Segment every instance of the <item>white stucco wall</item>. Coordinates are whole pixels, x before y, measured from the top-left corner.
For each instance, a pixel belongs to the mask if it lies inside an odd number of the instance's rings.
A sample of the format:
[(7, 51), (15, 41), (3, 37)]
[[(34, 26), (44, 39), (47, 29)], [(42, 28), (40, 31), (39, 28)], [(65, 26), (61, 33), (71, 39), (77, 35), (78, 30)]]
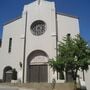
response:
[(61, 14), (57, 14), (57, 22), (58, 26), (57, 24), (58, 30), (58, 39), (60, 42), (63, 38), (64, 37), (68, 34), (71, 34), (72, 38), (73, 37), (78, 34), (80, 33), (79, 28), (79, 23), (78, 18), (73, 17)]
[(89, 70), (85, 72), (85, 82), (87, 89), (88, 90), (90, 90), (90, 67), (89, 65)]
[[(63, 14), (57, 14), (57, 30), (58, 36), (57, 34), (58, 41), (62, 41), (63, 38), (66, 37), (67, 34), (71, 34), (72, 38), (73, 37), (78, 34), (80, 33), (79, 28), (79, 23), (78, 18), (71, 16), (70, 16)], [(57, 82), (64, 82), (64, 80), (57, 80)], [(55, 77), (57, 77), (57, 74), (55, 74)]]
[[(24, 32), (24, 19), (21, 18), (5, 25), (3, 29), (2, 45), (2, 47), (0, 53), (0, 62), (1, 60), (0, 67), (0, 79), (2, 79), (3, 71), (3, 69), (7, 66), (11, 66), (12, 68), (16, 68), (17, 72), (19, 69), (19, 62), (21, 61), (22, 63), (23, 57), (23, 44), (24, 36), (23, 38)], [(12, 52), (8, 53), (9, 43), (9, 38), (12, 38), (12, 42), (11, 51)]]
[[(42, 0), (40, 4), (38, 4), (38, 0), (30, 4), (24, 6), (24, 10), (22, 14), (22, 18), (16, 20), (10, 23), (5, 25), (4, 28), (3, 34), (2, 47), (0, 50), (0, 59), (2, 63), (1, 65), (0, 63), (0, 78), (2, 78), (3, 70), (6, 66), (10, 66), (17, 69), (18, 72), (20, 68), (19, 65), (20, 60), (22, 62), (23, 62), (23, 58), (24, 42), (25, 28), (25, 24), (26, 26), (26, 47), (25, 70), (25, 83), (26, 81), (27, 72), (26, 74), (27, 66), (27, 58), (30, 54), (32, 52), (38, 50), (44, 51), (48, 56), (48, 60), (53, 58), (56, 57), (56, 36), (58, 36), (58, 39), (59, 41), (62, 40), (63, 36), (67, 35), (67, 33), (69, 33), (73, 36), (79, 33), (79, 23), (77, 18), (70, 17), (65, 15), (56, 14), (55, 8), (55, 4), (54, 2), (50, 2)], [(36, 36), (31, 33), (31, 28), (30, 28), (32, 23), (37, 20), (41, 20), (45, 22), (46, 24), (46, 30), (44, 34), (39, 36)], [(56, 72), (54, 75), (52, 70), (49, 66), (48, 68), (48, 82), (52, 82), (53, 77), (54, 78), (57, 80)], [(8, 53), (9, 39), (10, 38), (12, 38), (12, 44), (11, 53)], [(56, 35), (56, 28), (58, 32), (58, 35)], [(26, 11), (27, 13), (27, 20), (26, 19)], [(27, 24), (27, 25), (25, 23), (27, 21)], [(61, 81), (56, 81), (59, 82)]]
[[(27, 39), (26, 44), (26, 57), (27, 57), (29, 57), (28, 56), (32, 51), (37, 50), (41, 50), (45, 52), (50, 57), (48, 58), (52, 58), (56, 56), (56, 49), (55, 51), (56, 45), (56, 36), (53, 37), (52, 34), (55, 33), (56, 33), (56, 25), (55, 20), (56, 22), (55, 18), (56, 20), (55, 15), (55, 6), (53, 2), (42, 1), (39, 6), (37, 2), (37, 1), (29, 5), (25, 6), (24, 10), (24, 14), (27, 10), (28, 14), (27, 12), (28, 19), (27, 24), (27, 28), (26, 41)], [(46, 30), (44, 34), (40, 36), (36, 36), (32, 34), (30, 30), (31, 30), (30, 27), (33, 22), (37, 20), (41, 20), (45, 22), (46, 24)], [(50, 82), (52, 75), (50, 75), (48, 74), (48, 80), (49, 78), (48, 82)], [(49, 68), (48, 73), (50, 73), (51, 73)], [(27, 62), (27, 58), (26, 58), (26, 64)], [(25, 77), (26, 79), (26, 75), (25, 73)]]

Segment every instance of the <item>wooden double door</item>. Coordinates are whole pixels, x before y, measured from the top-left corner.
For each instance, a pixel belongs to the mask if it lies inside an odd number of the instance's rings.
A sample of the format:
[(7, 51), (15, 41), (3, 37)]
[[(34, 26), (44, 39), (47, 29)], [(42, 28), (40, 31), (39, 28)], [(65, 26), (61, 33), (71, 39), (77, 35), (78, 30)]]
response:
[(48, 80), (48, 70), (47, 65), (30, 65), (29, 68), (29, 82), (47, 82)]

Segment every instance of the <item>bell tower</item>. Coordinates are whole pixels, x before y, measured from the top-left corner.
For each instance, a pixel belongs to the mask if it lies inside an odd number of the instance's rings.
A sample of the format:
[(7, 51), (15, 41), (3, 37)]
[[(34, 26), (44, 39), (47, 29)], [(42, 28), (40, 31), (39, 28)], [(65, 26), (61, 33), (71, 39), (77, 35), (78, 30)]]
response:
[(38, 1), (38, 5), (39, 4), (43, 1), (45, 0), (36, 0)]
[[(51, 60), (51, 58), (56, 57), (56, 19), (55, 4), (54, 2), (50, 2), (45, 0), (36, 0), (36, 1), (32, 3), (29, 5), (25, 6), (24, 12), (28, 11), (27, 12), (27, 19), (26, 17), (27, 22), (26, 37), (26, 51), (25, 68), (25, 82), (43, 82), (41, 81), (46, 82), (52, 82), (52, 77), (49, 77), (53, 75), (53, 73), (47, 62), (49, 61), (49, 57)], [(35, 69), (37, 69), (38, 69), (37, 72), (36, 73), (38, 74), (34, 74)], [(41, 71), (39, 74), (41, 74), (42, 78), (40, 76), (39, 78), (38, 72)], [(40, 69), (39, 68), (43, 69), (45, 70), (38, 70)], [(37, 66), (41, 66), (38, 68), (37, 68)], [(32, 71), (30, 71), (31, 69), (32, 67)], [(44, 73), (46, 72), (46, 74), (42, 74)], [(24, 18), (25, 20), (25, 15)], [(40, 77), (40, 81), (39, 79)], [(34, 73), (31, 73), (32, 72)]]

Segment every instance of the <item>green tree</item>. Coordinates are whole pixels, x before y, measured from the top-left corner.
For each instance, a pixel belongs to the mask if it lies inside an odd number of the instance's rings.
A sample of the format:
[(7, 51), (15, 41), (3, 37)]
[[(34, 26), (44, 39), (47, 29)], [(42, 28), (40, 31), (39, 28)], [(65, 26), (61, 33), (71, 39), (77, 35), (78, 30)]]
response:
[(83, 71), (85, 70), (86, 72), (89, 68), (88, 69), (90, 57), (90, 49), (87, 45), (87, 43), (80, 35), (76, 35), (76, 37), (72, 38), (69, 33), (66, 37), (64, 37), (63, 41), (58, 44), (58, 49), (57, 47), (58, 54), (55, 59), (51, 59), (49, 62), (49, 64), (52, 68), (58, 72), (62, 72), (65, 71), (67, 75), (68, 72), (71, 72), (72, 79), (75, 81), (76, 84), (76, 79), (78, 75), (77, 74), (79, 70)]

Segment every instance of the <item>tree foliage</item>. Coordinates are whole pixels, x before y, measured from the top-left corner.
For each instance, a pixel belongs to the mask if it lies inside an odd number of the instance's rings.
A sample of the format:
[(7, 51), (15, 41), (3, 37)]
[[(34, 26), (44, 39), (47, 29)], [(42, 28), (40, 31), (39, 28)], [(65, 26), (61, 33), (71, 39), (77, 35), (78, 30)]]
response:
[(90, 49), (87, 45), (87, 43), (80, 35), (76, 35), (76, 37), (72, 38), (69, 34), (65, 37), (64, 37), (62, 42), (59, 42), (58, 47), (57, 49), (58, 53), (57, 57), (55, 59), (51, 59), (49, 62), (49, 65), (55, 70), (59, 72), (63, 71), (67, 72), (71, 72), (73, 80), (77, 81), (76, 80), (77, 74), (79, 70), (85, 71), (84, 70), (88, 71), (87, 70), (89, 69), (88, 65), (89, 67), (90, 53)]

